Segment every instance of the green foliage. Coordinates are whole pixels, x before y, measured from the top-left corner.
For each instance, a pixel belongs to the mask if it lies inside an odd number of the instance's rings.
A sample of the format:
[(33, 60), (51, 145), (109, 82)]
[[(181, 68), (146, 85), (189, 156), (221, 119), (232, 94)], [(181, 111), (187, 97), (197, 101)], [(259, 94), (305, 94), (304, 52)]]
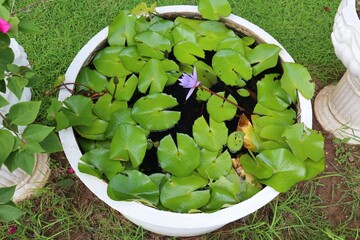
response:
[(200, 0), (199, 3), (199, 10), (202, 15), (203, 18), (213, 20), (217, 20), (221, 17), (226, 17), (230, 15), (231, 13), (231, 7), (227, 0)]

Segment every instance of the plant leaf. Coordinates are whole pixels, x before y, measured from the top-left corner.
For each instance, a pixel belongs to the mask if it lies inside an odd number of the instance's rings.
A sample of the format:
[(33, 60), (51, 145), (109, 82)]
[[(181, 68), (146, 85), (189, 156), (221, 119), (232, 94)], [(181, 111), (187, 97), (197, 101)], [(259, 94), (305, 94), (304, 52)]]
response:
[(251, 124), (250, 120), (243, 113), (240, 117), (237, 128), (238, 130), (243, 132), (244, 133), (244, 137), (243, 139), (244, 143), (244, 147), (249, 150), (254, 152), (258, 152), (262, 150), (262, 147), (261, 140), (258, 133), (257, 128)]
[(138, 50), (141, 56), (149, 57), (153, 59), (157, 59), (160, 60), (165, 58), (164, 52), (170, 52), (172, 47), (172, 44), (170, 40), (164, 36), (158, 33), (153, 31), (148, 30), (143, 32), (139, 33), (135, 36), (135, 39), (137, 43)]
[(205, 62), (201, 61), (197, 61), (194, 65), (196, 68), (198, 80), (200, 81), (202, 86), (209, 88), (210, 88), (218, 82), (216, 74), (213, 69), (213, 68), (206, 64)]
[(180, 178), (172, 176), (164, 185), (161, 191), (160, 196), (160, 200), (163, 206), (175, 212), (181, 212), (185, 213), (195, 209), (201, 208), (202, 206), (206, 205), (210, 198), (210, 190), (197, 190), (206, 186), (209, 181), (203, 178), (198, 175), (193, 174), (188, 176)]
[(243, 140), (245, 133), (241, 131), (234, 131), (229, 135), (227, 143), (228, 148), (231, 153), (235, 153), (239, 151), (240, 151), (243, 146), (243, 144), (244, 140)]
[(142, 57), (139, 52), (136, 46), (129, 46), (127, 47), (122, 49), (119, 54), (119, 57), (123, 64), (126, 69), (131, 72), (135, 73), (139, 73), (141, 69), (147, 61), (148, 60), (146, 57)]
[(119, 46), (132, 45), (134, 44), (134, 37), (136, 33), (135, 28), (135, 23), (137, 19), (136, 16), (130, 15), (129, 15), (127, 11), (121, 11), (115, 18), (114, 20), (109, 26), (108, 43), (112, 46), (121, 45)]
[(195, 43), (188, 41), (184, 41), (177, 43), (174, 47), (173, 51), (174, 55), (179, 62), (191, 65), (192, 65), (199, 60), (195, 57), (203, 58), (205, 57), (205, 53), (203, 49), (196, 43)]
[[(108, 93), (99, 98), (97, 102), (94, 105), (93, 109), (93, 113), (101, 119), (108, 122), (111, 118), (111, 115), (115, 112), (121, 109), (127, 108), (127, 102), (125, 101), (116, 101), (118, 100), (112, 101), (114, 100), (112, 95)], [(106, 111), (103, 110), (107, 109), (106, 110)]]
[[(181, 42), (196, 43), (197, 43), (197, 33), (195, 30), (197, 27), (201, 22), (199, 21), (198, 20), (196, 28), (194, 28), (185, 23), (181, 22), (178, 23), (174, 28), (171, 33), (174, 41), (175, 46), (176, 45)], [(177, 20), (179, 19), (178, 17)]]
[(102, 74), (96, 70), (93, 70), (88, 67), (83, 67), (80, 71), (76, 79), (76, 91), (80, 91), (83, 90), (87, 91), (92, 90), (96, 92), (102, 92), (106, 87), (108, 83), (108, 81), (106, 77)]
[(121, 101), (128, 101), (131, 99), (137, 88), (139, 80), (137, 76), (136, 75), (132, 75), (128, 78), (122, 78), (118, 79), (118, 83), (116, 88), (116, 92), (115, 89), (114, 78), (111, 79), (107, 87), (108, 90), (111, 95), (115, 97), (116, 100)]
[(202, 208), (202, 211), (207, 212), (213, 212), (218, 210), (224, 207), (226, 207), (237, 203), (237, 202), (232, 195), (232, 194), (223, 189), (219, 188), (212, 188), (211, 191), (211, 196), (209, 201), (207, 205)]
[(91, 123), (90, 125), (82, 125), (76, 126), (74, 127), (77, 133), (82, 137), (87, 139), (96, 140), (106, 140), (105, 136), (105, 132), (108, 126), (108, 122), (101, 119), (95, 117)]
[(20, 102), (13, 105), (10, 109), (8, 115), (8, 119), (10, 119), (11, 126), (12, 125), (17, 125), (24, 126), (29, 124), (33, 122), (36, 118), (38, 114), (40, 109), (41, 101), (33, 101), (31, 102)]
[(10, 91), (14, 93), (15, 96), (19, 99), (21, 98), (23, 91), (24, 87), (28, 84), (28, 79), (20, 77), (10, 77), (8, 80), (8, 82), (7, 86)]
[(199, 10), (203, 18), (213, 20), (219, 20), (221, 16), (222, 17), (226, 17), (230, 15), (231, 13), (231, 7), (227, 0), (200, 0), (199, 3)]
[(168, 78), (168, 77), (165, 71), (162, 66), (161, 61), (160, 61), (156, 59), (150, 59), (144, 66), (141, 70), (139, 76), (138, 90), (143, 93), (144, 93), (148, 90), (149, 86), (150, 88), (149, 94), (162, 92), (167, 82)]
[(210, 151), (218, 151), (223, 148), (227, 141), (228, 135), (228, 130), (224, 122), (219, 123), (214, 120), (210, 117), (209, 125), (203, 116), (194, 121), (193, 128), (193, 134), (195, 142), (200, 146)]
[(225, 49), (231, 49), (239, 53), (240, 55), (245, 56), (245, 51), (244, 44), (241, 38), (237, 36), (233, 37), (226, 38), (219, 43), (217, 47), (217, 51)]
[(120, 124), (117, 129), (113, 138), (110, 145), (110, 158), (115, 160), (128, 161), (130, 160), (134, 168), (136, 168), (142, 163), (145, 156), (146, 151), (147, 147), (147, 141), (145, 133), (138, 128), (134, 126), (126, 124)]
[(296, 89), (307, 99), (311, 99), (315, 92), (315, 83), (311, 81), (312, 79), (307, 69), (303, 66), (299, 64), (288, 62), (282, 64), (284, 72), (280, 80), (281, 86), (289, 95), (294, 103), (298, 102), (297, 101), (297, 94)]
[(278, 62), (279, 54), (281, 50), (282, 49), (278, 46), (273, 44), (259, 44), (249, 52), (248, 52), (246, 56), (252, 66), (253, 74), (255, 76), (266, 70), (276, 66)]
[(107, 179), (111, 180), (117, 173), (123, 172), (125, 168), (124, 167), (121, 163), (120, 161), (112, 160), (110, 158), (110, 150), (108, 149), (94, 149), (84, 154), (80, 159), (86, 163), (87, 163), (93, 166), (102, 173), (106, 175)]
[(59, 140), (58, 136), (52, 131), (44, 140), (39, 143), (42, 148), (47, 153), (53, 153), (62, 151), (62, 145)]
[(51, 127), (35, 124), (31, 124), (26, 127), (22, 135), (23, 138), (27, 140), (33, 140), (39, 142), (43, 141), (54, 129), (55, 128)]
[(159, 201), (159, 190), (156, 184), (146, 175), (136, 170), (128, 170), (121, 174), (118, 174), (110, 180), (108, 185), (107, 192), (110, 198), (117, 201), (126, 200), (144, 200), (149, 202), (152, 204), (157, 205)]
[(23, 151), (21, 152), (17, 152), (15, 160), (16, 162), (17, 167), (18, 167), (25, 171), (27, 174), (32, 175), (35, 164), (35, 158), (34, 153), (28, 153), (27, 151)]
[(0, 205), (0, 221), (5, 222), (9, 222), (17, 219), (22, 216), (25, 212), (22, 211), (18, 208), (17, 207), (10, 204), (6, 204), (4, 205)]
[(177, 145), (171, 136), (172, 135), (168, 135), (161, 140), (157, 151), (158, 159), (159, 163), (163, 170), (167, 171), (173, 175), (179, 177), (184, 177), (191, 174), (200, 164), (200, 150), (192, 138), (185, 134), (177, 133), (176, 138)]
[[(224, 121), (233, 119), (235, 116), (237, 111), (237, 107), (231, 104), (218, 96), (214, 95), (212, 95), (208, 101), (206, 106), (209, 114), (211, 118), (218, 122), (224, 122)], [(230, 94), (226, 98), (231, 101), (235, 103), (237, 103), (234, 97)], [(221, 93), (216, 93), (219, 95), (225, 98), (225, 92), (219, 92)]]
[(141, 98), (134, 104), (132, 111), (132, 118), (137, 122), (144, 128), (150, 130), (154, 130), (159, 131), (168, 129), (172, 127), (179, 121), (180, 117), (180, 112), (174, 111), (168, 111), (164, 109), (166, 109), (174, 107), (178, 104), (177, 100), (173, 97), (169, 95), (162, 93), (154, 93)]
[(105, 137), (108, 139), (112, 139), (118, 126), (119, 125), (124, 123), (125, 124), (135, 125), (137, 124), (135, 120), (132, 119), (131, 114), (132, 109), (128, 108), (124, 109), (121, 109), (113, 113), (110, 120), (107, 128), (105, 132)]
[(111, 77), (117, 76), (118, 77), (124, 77), (130, 74), (131, 72), (126, 69), (123, 64), (119, 56), (119, 54), (124, 47), (120, 46), (113, 46), (111, 47), (107, 47), (99, 51), (95, 56), (92, 62), (94, 65), (97, 71), (106, 76)]
[(0, 129), (0, 166), (3, 164), (10, 154), (12, 152), (15, 142), (14, 136), (7, 130), (4, 130)]
[(200, 165), (197, 169), (198, 172), (202, 177), (207, 178), (211, 180), (216, 180), (220, 178), (222, 176), (226, 176), (228, 173), (232, 165), (231, 158), (231, 157), (228, 151), (224, 151), (223, 153), (216, 152), (212, 152), (205, 149), (201, 149), (200, 161)]
[(295, 123), (296, 115), (296, 113), (292, 108), (283, 110), (284, 111), (278, 111), (272, 110), (258, 103), (255, 107), (253, 111), (253, 112), (264, 116), (260, 117), (259, 117), (254, 120), (253, 121), (261, 128), (271, 124), (286, 125), (291, 125)]
[(258, 93), (257, 95), (258, 103), (270, 109), (277, 111), (282, 111), (289, 107), (292, 102), (290, 97), (289, 96), (281, 86), (280, 81), (273, 80), (279, 75), (277, 74), (267, 74), (264, 78), (257, 82), (257, 87)]
[(15, 192), (16, 186), (14, 185), (15, 186), (5, 187), (1, 187), (0, 190), (0, 206), (9, 202), (10, 202)]
[(93, 116), (92, 109), (94, 104), (90, 98), (80, 95), (74, 95), (67, 98), (63, 101), (64, 105), (68, 108), (62, 108), (62, 111), (71, 126), (78, 126), (80, 125), (89, 126), (92, 124), (93, 120)]
[[(200, 36), (198, 37), (197, 42), (204, 50), (213, 50), (213, 51), (217, 50), (218, 45), (225, 39), (227, 38), (231, 38), (236, 36), (234, 32), (227, 28), (224, 23), (216, 21), (205, 21), (200, 24), (196, 30)], [(238, 51), (237, 54), (239, 54)]]
[(245, 57), (241, 56), (238, 52), (228, 49), (224, 49), (226, 50), (221, 50), (216, 53), (213, 58), (212, 65), (213, 68), (218, 77), (226, 84), (232, 86), (237, 86), (238, 79), (243, 79), (247, 80), (251, 79), (252, 75), (252, 69), (250, 64)]
[(0, 108), (1, 108), (9, 104), (9, 103), (4, 97), (0, 95)]

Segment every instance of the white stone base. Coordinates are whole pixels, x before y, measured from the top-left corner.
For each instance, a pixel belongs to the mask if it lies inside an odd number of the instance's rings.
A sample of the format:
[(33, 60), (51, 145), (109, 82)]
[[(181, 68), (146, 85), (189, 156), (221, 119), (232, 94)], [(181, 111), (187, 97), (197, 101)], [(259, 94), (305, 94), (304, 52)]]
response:
[(0, 170), (0, 187), (6, 187), (10, 186), (17, 185), (12, 201), (17, 202), (21, 201), (31, 196), (38, 188), (42, 188), (45, 184), (50, 174), (50, 169), (48, 163), (49, 158), (48, 154), (37, 154), (34, 169), (32, 176), (29, 175), (22, 170), (18, 169), (11, 173), (4, 164)]

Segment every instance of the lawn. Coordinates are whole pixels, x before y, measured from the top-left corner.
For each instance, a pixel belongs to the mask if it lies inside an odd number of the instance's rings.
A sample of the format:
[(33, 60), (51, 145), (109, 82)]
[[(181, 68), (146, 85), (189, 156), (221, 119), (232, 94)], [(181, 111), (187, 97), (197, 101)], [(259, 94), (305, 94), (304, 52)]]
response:
[[(299, 184), (286, 194), (282, 194), (265, 207), (253, 214), (228, 225), (213, 233), (188, 239), (360, 239), (360, 148), (348, 145), (324, 132), (325, 142), (326, 171), (311, 181)], [(173, 239), (151, 233), (127, 221), (123, 216), (100, 201), (82, 184), (74, 174), (68, 173), (68, 164), (64, 155), (60, 153), (51, 156), (52, 173), (47, 185), (32, 198), (21, 203), (20, 207), (27, 212), (20, 220), (6, 224), (0, 224), (0, 239)], [(20, 16), (28, 18), (41, 27), (42, 32), (38, 34), (20, 34), (17, 39), (25, 49), (32, 66), (44, 79), (46, 83), (34, 90), (34, 98), (43, 100), (43, 110), (49, 103), (49, 97), (43, 93), (52, 87), (53, 82), (64, 73), (76, 54), (87, 41), (100, 30), (109, 24), (120, 10), (132, 8), (142, 1), (120, 0), (13, 0), (13, 11)], [(233, 8), (233, 13), (242, 17), (261, 27), (279, 41), (297, 62), (307, 66), (319, 89), (328, 84), (336, 83), (344, 73), (345, 69), (334, 53), (330, 38), (334, 17), (340, 0), (331, 1), (321, 0), (229, 0)], [(196, 0), (159, 0), (156, 5), (183, 4), (196, 5)], [(12, 227), (16, 227), (16, 231), (13, 235), (7, 232)], [(314, 128), (321, 131), (321, 127), (314, 121)], [(39, 120), (45, 122), (45, 112)]]

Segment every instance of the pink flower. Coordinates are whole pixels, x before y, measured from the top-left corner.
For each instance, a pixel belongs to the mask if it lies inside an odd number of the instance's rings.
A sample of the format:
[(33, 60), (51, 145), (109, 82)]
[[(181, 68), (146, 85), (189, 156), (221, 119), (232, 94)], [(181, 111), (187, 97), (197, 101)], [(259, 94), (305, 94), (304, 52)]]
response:
[(179, 85), (185, 88), (189, 88), (190, 89), (186, 97), (186, 101), (189, 98), (194, 91), (200, 84), (201, 82), (197, 80), (197, 74), (196, 69), (194, 66), (193, 73), (189, 75), (187, 74), (183, 74), (181, 78), (178, 80), (180, 81)]
[(11, 26), (8, 22), (1, 18), (0, 19), (0, 33), (1, 31), (4, 35), (5, 34), (10, 30)]
[(73, 174), (74, 173), (74, 169), (70, 166), (67, 171), (69, 174)]
[(10, 226), (10, 228), (8, 230), (8, 234), (14, 234), (17, 230), (16, 226)]

